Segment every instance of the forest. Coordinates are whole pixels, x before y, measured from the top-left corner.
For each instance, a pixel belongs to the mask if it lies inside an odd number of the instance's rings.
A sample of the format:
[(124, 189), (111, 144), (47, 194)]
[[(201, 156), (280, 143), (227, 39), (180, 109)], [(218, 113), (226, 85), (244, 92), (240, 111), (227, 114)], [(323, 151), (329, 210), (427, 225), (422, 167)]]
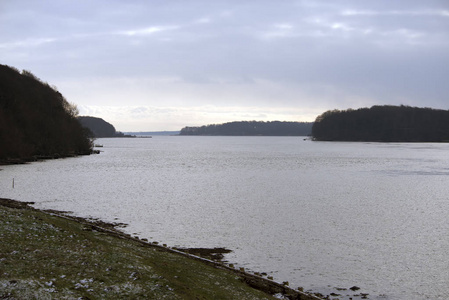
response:
[(222, 124), (214, 124), (197, 127), (185, 127), (180, 130), (180, 135), (203, 135), (226, 136), (306, 136), (311, 134), (312, 123), (306, 122), (291, 122), (271, 121), (267, 122), (259, 121), (239, 121), (235, 122), (230, 122)]
[(79, 116), (77, 118), (82, 125), (84, 127), (88, 128), (92, 134), (93, 138), (116, 137), (134, 137), (136, 136), (126, 135), (120, 131), (116, 131), (115, 127), (111, 124), (100, 118), (89, 116)]
[(373, 106), (370, 108), (362, 108), (355, 110), (351, 109), (345, 110), (333, 110), (327, 111), (317, 117), (312, 129), (312, 135), (314, 140), (323, 141), (364, 141), (387, 142), (449, 142), (449, 111), (429, 108), (422, 108), (406, 106), (394, 106), (386, 105), (384, 106)]
[(81, 125), (77, 119), (78, 109), (74, 104), (69, 103), (57, 89), (42, 81), (29, 71), (25, 70), (21, 72), (15, 68), (0, 64), (0, 161), (4, 162), (33, 160), (37, 158), (52, 157), (60, 157), (89, 154), (92, 152), (92, 141), (89, 137), (89, 131)]

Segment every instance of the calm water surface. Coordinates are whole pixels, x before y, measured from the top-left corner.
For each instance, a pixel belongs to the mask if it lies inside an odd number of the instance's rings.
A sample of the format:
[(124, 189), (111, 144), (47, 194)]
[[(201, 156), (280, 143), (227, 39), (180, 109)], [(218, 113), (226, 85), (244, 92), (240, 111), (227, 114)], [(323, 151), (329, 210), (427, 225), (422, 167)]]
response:
[[(173, 246), (192, 247), (224, 247), (234, 250), (225, 259), (249, 270), (269, 273), (278, 281), (288, 280), (292, 286), (327, 294), (331, 292), (350, 295), (369, 292), (369, 299), (449, 299), (449, 220), (449, 144), (330, 143), (305, 141), (296, 137), (166, 137), (147, 139), (102, 139), (95, 141), (104, 145), (100, 155), (49, 161), (17, 166), (3, 166), (0, 172), (0, 197), (37, 202), (34, 207), (70, 211), (77, 216), (100, 218), (107, 221), (123, 222), (130, 225), (123, 231)], [(339, 291), (334, 288), (347, 288), (359, 285), (360, 291)], [(13, 190), (12, 177), (16, 183)]]

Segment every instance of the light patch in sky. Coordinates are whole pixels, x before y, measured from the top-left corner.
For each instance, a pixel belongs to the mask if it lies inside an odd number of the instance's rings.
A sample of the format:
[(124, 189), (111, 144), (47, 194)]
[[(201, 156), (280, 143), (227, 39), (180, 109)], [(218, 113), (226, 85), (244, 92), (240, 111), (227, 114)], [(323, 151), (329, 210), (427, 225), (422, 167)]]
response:
[(154, 27), (150, 27), (141, 29), (124, 31), (120, 31), (116, 34), (121, 34), (129, 36), (142, 36), (154, 34), (159, 32), (169, 30), (173, 30), (177, 28), (176, 26), (152, 26)]
[(160, 106), (156, 107), (142, 106), (91, 106), (81, 105), (79, 107), (81, 115), (94, 115), (102, 118), (113, 124), (117, 130), (126, 132), (133, 131), (138, 131), (134, 128), (153, 128), (152, 131), (175, 131), (187, 126), (199, 126), (209, 124), (217, 124), (235, 121), (254, 121), (252, 120), (265, 121), (279, 120), (288, 121), (297, 121), (300, 119), (305, 119), (302, 121), (313, 121), (321, 111), (316, 109), (301, 109), (294, 107), (278, 109), (258, 107), (221, 107), (209, 106), (183, 107), (179, 106), (175, 107), (164, 107)]
[(30, 47), (34, 47), (39, 46), (46, 43), (51, 43), (56, 41), (56, 39), (52, 38), (38, 38), (34, 39), (27, 39), (19, 41), (0, 43), (0, 48), (6, 48), (4, 49), (11, 48), (9, 49), (17, 48)]

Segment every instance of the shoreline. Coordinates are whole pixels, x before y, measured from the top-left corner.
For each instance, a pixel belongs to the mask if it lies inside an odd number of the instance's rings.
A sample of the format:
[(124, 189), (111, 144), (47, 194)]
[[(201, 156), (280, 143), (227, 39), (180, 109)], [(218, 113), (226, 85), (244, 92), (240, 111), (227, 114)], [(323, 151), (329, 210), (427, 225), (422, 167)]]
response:
[[(284, 284), (278, 283), (270, 279), (264, 278), (259, 275), (247, 273), (243, 268), (239, 269), (234, 268), (232, 264), (226, 265), (221, 262), (191, 254), (185, 251), (189, 249), (176, 249), (168, 247), (165, 244), (161, 245), (156, 242), (150, 242), (145, 239), (134, 237), (119, 230), (116, 228), (125, 224), (113, 223), (109, 223), (98, 220), (91, 220), (84, 218), (73, 216), (68, 216), (64, 212), (52, 210), (43, 210), (37, 209), (31, 206), (35, 202), (25, 202), (9, 199), (0, 198), (0, 205), (14, 209), (35, 211), (59, 218), (64, 219), (84, 225), (88, 231), (100, 232), (113, 237), (132, 242), (136, 242), (143, 247), (156, 249), (159, 251), (167, 252), (206, 264), (216, 269), (227, 270), (238, 276), (241, 281), (252, 288), (263, 292), (269, 295), (281, 295), (286, 299), (316, 300), (323, 299), (324, 295), (319, 295), (320, 297), (306, 293), (300, 290), (294, 290), (288, 286), (288, 282), (284, 282)], [(227, 249), (218, 249), (222, 251)]]
[(39, 162), (48, 160), (52, 160), (69, 158), (73, 158), (81, 156), (85, 156), (89, 155), (100, 154), (101, 151), (97, 149), (91, 149), (93, 150), (89, 153), (76, 153), (60, 155), (61, 154), (41, 155), (35, 155), (30, 157), (10, 158), (6, 158), (0, 159), (0, 166), (16, 165), (29, 164), (27, 163)]

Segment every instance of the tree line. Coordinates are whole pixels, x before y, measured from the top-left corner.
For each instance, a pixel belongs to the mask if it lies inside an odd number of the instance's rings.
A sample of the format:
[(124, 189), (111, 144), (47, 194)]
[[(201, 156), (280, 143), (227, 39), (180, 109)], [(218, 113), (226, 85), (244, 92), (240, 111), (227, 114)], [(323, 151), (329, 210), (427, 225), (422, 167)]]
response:
[(438, 142), (449, 141), (449, 111), (445, 110), (428, 108), (422, 108), (406, 106), (394, 106), (387, 105), (383, 106), (373, 106), (370, 108), (362, 108), (355, 110), (351, 109), (345, 110), (333, 110), (327, 111), (317, 117), (312, 129), (312, 135), (315, 140), (328, 141), (367, 141), (390, 142)]
[(270, 121), (266, 122), (262, 121), (238, 121), (234, 122), (230, 122), (221, 124), (214, 124), (195, 127), (185, 127), (180, 130), (180, 135), (211, 135), (234, 136), (306, 136), (311, 134), (312, 123), (308, 122), (292, 122)]
[(89, 116), (78, 116), (77, 119), (82, 125), (84, 127), (89, 129), (93, 138), (117, 137), (134, 137), (136, 136), (126, 135), (120, 131), (116, 131), (115, 127), (111, 124), (100, 118)]
[(85, 154), (90, 154), (92, 150), (92, 141), (89, 137), (89, 131), (77, 121), (78, 109), (74, 104), (69, 103), (56, 88), (42, 81), (29, 71), (25, 70), (21, 72), (15, 68), (0, 64), (0, 160), (5, 161), (16, 159), (26, 160), (46, 156), (67, 156)]

